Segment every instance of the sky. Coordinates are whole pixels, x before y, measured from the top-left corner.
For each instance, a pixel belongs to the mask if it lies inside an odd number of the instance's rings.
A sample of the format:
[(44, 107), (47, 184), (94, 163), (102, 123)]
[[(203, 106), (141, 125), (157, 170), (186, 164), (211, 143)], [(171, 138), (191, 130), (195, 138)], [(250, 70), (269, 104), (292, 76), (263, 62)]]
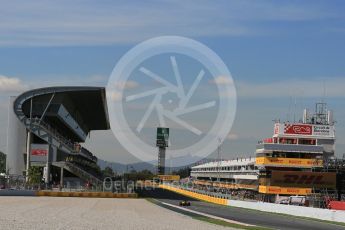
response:
[[(230, 134), (224, 138), (222, 149), (222, 157), (228, 159), (253, 155), (257, 141), (273, 135), (273, 119), (290, 120), (301, 117), (303, 107), (314, 108), (314, 103), (321, 100), (326, 101), (335, 114), (337, 139), (336, 154), (341, 157), (345, 150), (345, 23), (345, 1), (197, 1), (118, 1), (64, 0), (56, 1), (42, 0), (10, 1), (0, 0), (0, 126), (0, 150), (6, 152), (8, 97), (33, 88), (57, 85), (81, 85), (106, 86), (110, 75), (115, 65), (125, 53), (142, 41), (159, 36), (173, 35), (191, 38), (202, 43), (218, 54), (231, 72), (237, 93), (237, 105), (236, 116)], [(85, 145), (100, 158), (123, 163), (132, 163), (140, 160), (128, 153), (115, 138), (111, 131), (98, 131), (91, 134)], [(200, 97), (200, 101), (206, 101), (214, 96), (209, 90), (212, 85), (210, 79), (201, 85), (205, 89)], [(134, 81), (130, 90), (139, 91), (155, 84), (141, 79)], [(195, 123), (204, 124), (209, 115), (205, 114), (195, 118)], [(163, 76), (169, 70), (157, 62)], [(156, 124), (151, 122), (146, 128), (151, 128)], [(195, 74), (190, 67), (188, 74)], [(148, 134), (143, 134), (143, 138), (149, 138)], [(136, 116), (130, 116), (134, 123)], [(187, 86), (193, 81), (186, 81)]]

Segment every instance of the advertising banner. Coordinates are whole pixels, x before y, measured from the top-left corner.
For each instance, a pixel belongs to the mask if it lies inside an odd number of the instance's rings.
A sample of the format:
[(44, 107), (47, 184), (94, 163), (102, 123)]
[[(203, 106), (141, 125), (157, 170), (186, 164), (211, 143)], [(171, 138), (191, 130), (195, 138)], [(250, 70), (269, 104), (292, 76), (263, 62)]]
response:
[(321, 166), (323, 165), (323, 161), (322, 160), (310, 159), (290, 158), (285, 158), (267, 157), (257, 157), (256, 160), (256, 165), (260, 165), (277, 166), (291, 166), (310, 167)]
[(165, 128), (159, 127), (157, 129), (156, 146), (159, 147), (168, 147), (169, 132), (169, 128)]
[(308, 188), (300, 188), (288, 187), (270, 186), (259, 186), (259, 193), (269, 194), (273, 194), (292, 195), (307, 195), (311, 193), (312, 193), (312, 189)]
[(180, 176), (178, 175), (158, 175), (158, 178), (163, 181), (178, 181), (180, 180)]
[(313, 188), (311, 187), (318, 188), (336, 188), (336, 173), (332, 172), (312, 172), (290, 171), (272, 171), (272, 175), (270, 181), (270, 185), (275, 186), (292, 187)]
[(293, 124), (285, 124), (284, 133), (285, 134), (291, 134), (308, 135), (312, 135), (312, 125), (300, 124), (297, 125)]
[(33, 162), (46, 162), (47, 160), (48, 153), (49, 149), (49, 146), (46, 144), (31, 144), (31, 152), (30, 161)]
[(329, 136), (334, 137), (334, 128), (333, 126), (321, 125), (314, 125), (313, 128), (313, 135), (316, 136), (327, 136), (325, 137)]
[(280, 123), (276, 123), (274, 127), (274, 136), (283, 135), (299, 135), (303, 136), (324, 137), (328, 137), (333, 138), (335, 135), (335, 131), (334, 126), (328, 125), (303, 124), (298, 123), (292, 124), (287, 123), (285, 124)]

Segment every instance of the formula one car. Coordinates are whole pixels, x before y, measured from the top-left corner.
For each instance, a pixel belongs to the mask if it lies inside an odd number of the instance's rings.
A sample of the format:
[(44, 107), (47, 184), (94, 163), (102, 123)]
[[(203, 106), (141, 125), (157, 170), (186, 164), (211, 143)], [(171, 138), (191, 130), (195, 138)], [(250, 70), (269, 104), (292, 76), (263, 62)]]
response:
[(181, 206), (190, 206), (191, 205), (189, 201), (183, 200), (185, 201), (180, 201), (179, 204)]

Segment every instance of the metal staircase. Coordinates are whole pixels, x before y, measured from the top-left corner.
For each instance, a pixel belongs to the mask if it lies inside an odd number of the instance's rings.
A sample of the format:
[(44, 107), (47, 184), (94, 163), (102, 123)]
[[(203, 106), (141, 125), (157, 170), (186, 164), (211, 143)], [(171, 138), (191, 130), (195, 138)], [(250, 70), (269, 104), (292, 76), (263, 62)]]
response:
[(101, 184), (102, 182), (100, 179), (84, 170), (76, 165), (69, 162), (61, 161), (57, 162), (52, 162), (52, 166), (53, 165), (57, 167), (63, 168), (68, 171), (82, 179), (90, 182), (94, 185)]

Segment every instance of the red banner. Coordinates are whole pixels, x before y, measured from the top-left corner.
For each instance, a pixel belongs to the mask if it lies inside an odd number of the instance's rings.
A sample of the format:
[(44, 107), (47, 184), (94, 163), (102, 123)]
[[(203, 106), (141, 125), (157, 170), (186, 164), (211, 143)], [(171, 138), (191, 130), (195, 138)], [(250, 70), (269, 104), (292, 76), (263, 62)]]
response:
[(32, 149), (31, 151), (31, 155), (36, 156), (47, 156), (48, 152), (48, 150), (44, 149)]
[(300, 125), (285, 124), (284, 133), (285, 134), (291, 134), (308, 135), (312, 135), (312, 126), (310, 125), (298, 124)]

